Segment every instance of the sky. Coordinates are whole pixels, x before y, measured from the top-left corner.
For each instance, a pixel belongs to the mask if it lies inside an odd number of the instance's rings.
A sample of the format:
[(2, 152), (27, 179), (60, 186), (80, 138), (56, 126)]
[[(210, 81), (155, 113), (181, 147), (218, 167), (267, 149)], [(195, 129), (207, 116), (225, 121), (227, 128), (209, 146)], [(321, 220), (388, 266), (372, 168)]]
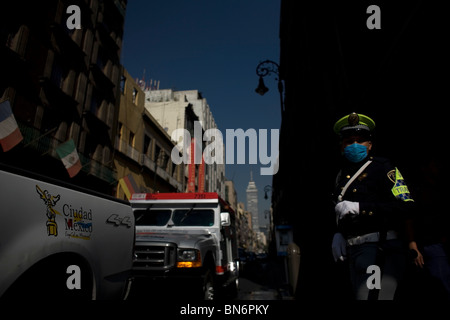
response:
[[(145, 71), (145, 79), (160, 81), (160, 89), (188, 90), (199, 90), (207, 101), (219, 130), (225, 135), (227, 129), (255, 129), (258, 133), (258, 129), (279, 129), (281, 121), (280, 97), (278, 92), (276, 75), (271, 74), (263, 78), (269, 90), (264, 96), (255, 93), (259, 78), (256, 73), (256, 67), (260, 62), (268, 59), (279, 63), (279, 53), (280, 49), (279, 32), (280, 0), (169, 0), (159, 1), (129, 0), (127, 5), (121, 62), (133, 78), (142, 78)], [(246, 203), (246, 189), (249, 182), (251, 169), (259, 194), (259, 206), (260, 216), (264, 216), (264, 211), (270, 208), (270, 192), (268, 201), (264, 199), (264, 186), (272, 184), (272, 175), (260, 175), (260, 162), (251, 165), (247, 156), (245, 164), (226, 164), (225, 174), (228, 179), (233, 181), (238, 195), (238, 201)], [(260, 220), (260, 225), (268, 222)]]

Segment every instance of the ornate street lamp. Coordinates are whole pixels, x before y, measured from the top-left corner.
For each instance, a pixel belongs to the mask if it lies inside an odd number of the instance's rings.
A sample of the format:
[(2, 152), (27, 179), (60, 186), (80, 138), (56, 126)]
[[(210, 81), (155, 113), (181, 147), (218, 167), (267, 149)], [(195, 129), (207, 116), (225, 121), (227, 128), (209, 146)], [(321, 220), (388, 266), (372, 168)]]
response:
[(272, 186), (270, 185), (266, 185), (264, 188), (264, 199), (268, 200), (266, 199), (268, 199), (268, 195), (267, 194), (268, 192), (272, 192), (273, 190)]
[(284, 110), (283, 93), (283, 85), (282, 81), (280, 77), (279, 66), (276, 62), (270, 60), (266, 60), (259, 63), (256, 69), (256, 73), (259, 77), (259, 81), (258, 86), (255, 90), (256, 93), (263, 95), (270, 90), (265, 86), (263, 79), (266, 76), (272, 73), (277, 76), (276, 80), (278, 81), (278, 89), (280, 96), (280, 103), (282, 114)]

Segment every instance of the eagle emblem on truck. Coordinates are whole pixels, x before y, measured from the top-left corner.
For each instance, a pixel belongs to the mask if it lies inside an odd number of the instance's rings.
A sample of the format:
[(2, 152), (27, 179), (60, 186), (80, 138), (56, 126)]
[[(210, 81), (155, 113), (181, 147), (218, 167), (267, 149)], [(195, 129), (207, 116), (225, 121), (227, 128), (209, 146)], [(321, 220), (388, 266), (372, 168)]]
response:
[(36, 184), (36, 190), (40, 197), (44, 202), (47, 208), (46, 215), (48, 219), (46, 223), (47, 229), (47, 236), (58, 236), (58, 228), (55, 217), (56, 217), (56, 214), (61, 215), (61, 214), (53, 208), (60, 199), (60, 195), (52, 196), (47, 190), (43, 190)]

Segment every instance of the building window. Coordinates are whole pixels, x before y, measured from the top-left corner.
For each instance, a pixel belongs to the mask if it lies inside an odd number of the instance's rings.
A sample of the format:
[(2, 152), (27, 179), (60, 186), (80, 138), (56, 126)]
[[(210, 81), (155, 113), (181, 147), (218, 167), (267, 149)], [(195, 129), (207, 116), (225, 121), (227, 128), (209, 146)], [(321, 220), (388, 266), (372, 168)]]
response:
[(157, 163), (158, 166), (160, 162), (160, 154), (161, 150), (160, 145), (159, 147), (156, 143), (155, 147), (155, 151), (153, 161)]
[(122, 75), (121, 77), (120, 84), (120, 90), (123, 95), (125, 93), (125, 89), (126, 77)]
[(123, 125), (120, 121), (118, 124), (117, 133), (118, 131), (118, 137), (119, 141), (122, 140), (123, 132)]
[(100, 45), (98, 50), (97, 57), (97, 61), (96, 63), (99, 68), (103, 71), (107, 63), (107, 59), (105, 55), (105, 51), (103, 47), (101, 46)]
[(148, 156), (152, 155), (151, 154), (151, 146), (152, 140), (148, 135), (144, 135), (144, 154)]
[(160, 165), (162, 169), (164, 169), (166, 172), (168, 168), (169, 158), (168, 154), (164, 151), (162, 149), (161, 153), (162, 151), (161, 160), (161, 165)]
[(100, 108), (101, 104), (103, 100), (102, 99), (99, 95), (97, 89), (94, 88), (91, 99), (90, 108), (91, 113), (97, 116), (98, 116), (98, 112)]
[(134, 133), (130, 131), (129, 136), (129, 145), (133, 147), (134, 147), (135, 143), (135, 135)]
[(136, 88), (133, 88), (132, 101), (135, 105), (137, 103), (137, 99), (138, 91)]
[(103, 149), (102, 162), (102, 163), (106, 165), (110, 165), (111, 156), (111, 152), (109, 148), (105, 146)]
[(55, 59), (53, 62), (53, 64), (51, 74), (51, 80), (57, 87), (61, 88), (64, 76), (64, 73), (63, 68), (61, 64), (58, 60), (59, 59)]
[(171, 163), (171, 171), (169, 172), (173, 178), (176, 178), (174, 179), (178, 180), (177, 177), (178, 179), (177, 172), (177, 167), (178, 167), (175, 163)]

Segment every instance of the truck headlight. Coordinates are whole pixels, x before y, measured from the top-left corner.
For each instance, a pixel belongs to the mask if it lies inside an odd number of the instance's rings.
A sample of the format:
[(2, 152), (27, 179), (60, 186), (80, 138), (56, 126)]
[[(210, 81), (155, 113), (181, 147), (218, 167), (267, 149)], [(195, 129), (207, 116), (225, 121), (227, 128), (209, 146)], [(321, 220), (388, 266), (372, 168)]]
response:
[(195, 249), (188, 249), (178, 248), (177, 254), (178, 258), (177, 265), (178, 268), (184, 268), (201, 267), (201, 260), (200, 251)]

